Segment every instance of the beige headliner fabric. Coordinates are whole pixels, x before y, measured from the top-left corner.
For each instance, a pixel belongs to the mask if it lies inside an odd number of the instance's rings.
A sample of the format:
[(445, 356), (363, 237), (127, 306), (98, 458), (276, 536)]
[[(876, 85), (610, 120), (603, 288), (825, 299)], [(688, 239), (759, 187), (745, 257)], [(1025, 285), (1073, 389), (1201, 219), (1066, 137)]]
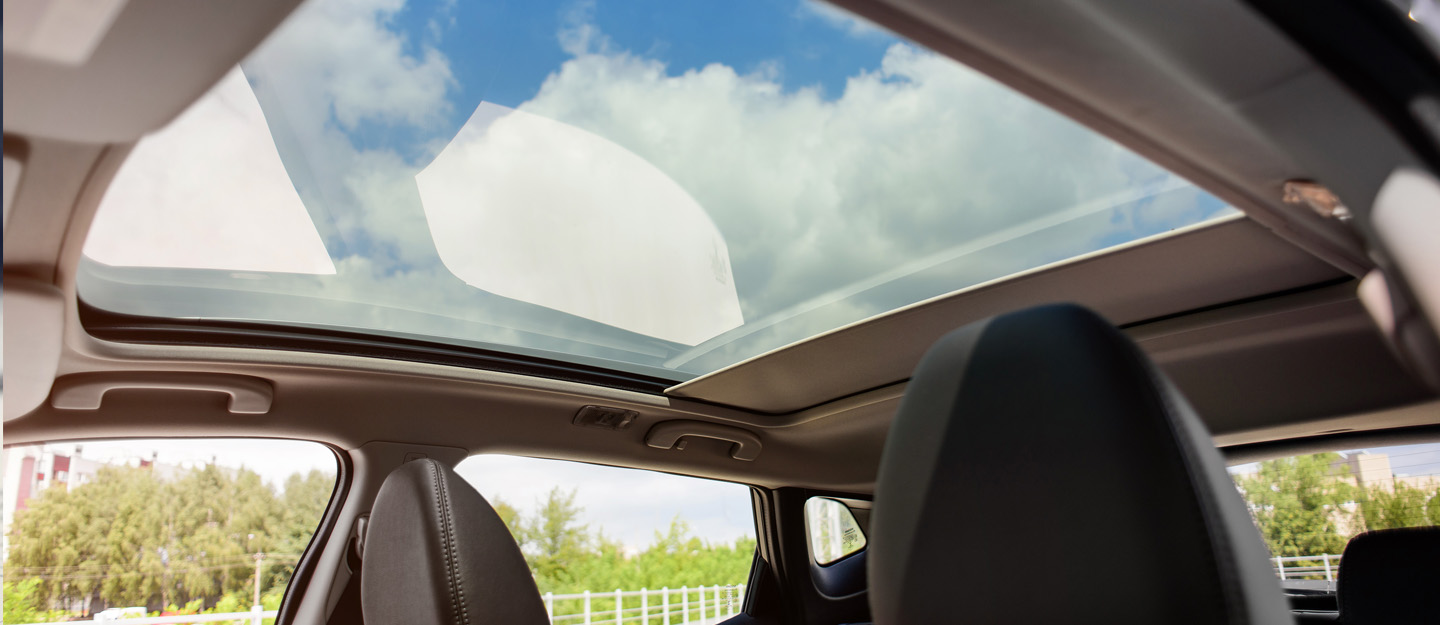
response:
[(230, 70), (301, 2), (294, 0), (129, 0), (88, 61), (74, 68), (6, 52), (4, 56), (4, 132), (84, 143), (131, 142), (169, 122)]

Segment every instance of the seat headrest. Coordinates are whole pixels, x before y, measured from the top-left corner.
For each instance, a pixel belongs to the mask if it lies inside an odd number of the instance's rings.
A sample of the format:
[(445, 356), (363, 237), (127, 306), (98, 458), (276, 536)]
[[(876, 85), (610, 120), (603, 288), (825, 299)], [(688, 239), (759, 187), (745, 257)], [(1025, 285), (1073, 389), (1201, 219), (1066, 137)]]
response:
[(428, 458), (407, 462), (387, 476), (375, 499), (365, 540), (361, 582), (361, 600), (365, 625), (405, 625), (501, 623), (519, 625), (547, 625), (548, 618), (532, 576), (519, 549), (505, 524), (481, 495), (447, 466)]
[(1348, 625), (1402, 625), (1440, 622), (1440, 527), (1419, 527), (1400, 529), (1380, 530), (1363, 533), (1351, 539), (1345, 548), (1339, 569), (1338, 590), (1340, 621)]
[(918, 364), (891, 428), (877, 477), (867, 568), (872, 616), (876, 624), (1041, 622), (1052, 623), (1290, 623), (1290, 617), (1262, 543), (1204, 427), (1154, 367), (1126, 337), (1094, 313), (1073, 305), (1054, 305), (1007, 314), (966, 326), (941, 338)]

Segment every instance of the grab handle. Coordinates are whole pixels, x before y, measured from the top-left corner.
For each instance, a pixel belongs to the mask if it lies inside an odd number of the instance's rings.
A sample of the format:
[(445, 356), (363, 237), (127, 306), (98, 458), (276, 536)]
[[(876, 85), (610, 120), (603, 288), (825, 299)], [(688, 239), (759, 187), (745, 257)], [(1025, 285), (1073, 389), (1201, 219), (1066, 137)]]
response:
[(235, 414), (265, 414), (269, 412), (273, 399), (273, 388), (270, 382), (264, 379), (233, 375), (160, 372), (136, 372), (121, 375), (107, 374), (81, 374), (64, 377), (57, 381), (51, 397), (51, 404), (55, 409), (72, 410), (98, 410), (106, 393), (113, 390), (149, 390), (208, 391), (229, 395), (228, 411)]
[(667, 421), (655, 425), (648, 433), (645, 441), (648, 446), (660, 449), (684, 448), (685, 444), (684, 438), (689, 437), (707, 438), (734, 443), (730, 454), (733, 459), (744, 461), (754, 461), (761, 451), (762, 443), (757, 435), (747, 430), (713, 423), (694, 421)]

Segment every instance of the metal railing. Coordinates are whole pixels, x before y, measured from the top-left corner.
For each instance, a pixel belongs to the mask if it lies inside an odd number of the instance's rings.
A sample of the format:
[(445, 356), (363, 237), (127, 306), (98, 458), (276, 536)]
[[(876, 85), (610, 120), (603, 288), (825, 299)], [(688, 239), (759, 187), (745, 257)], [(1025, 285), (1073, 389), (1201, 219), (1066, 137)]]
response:
[[(656, 590), (642, 589), (635, 591), (590, 592), (563, 594), (545, 593), (544, 602), (552, 625), (675, 625), (713, 623), (735, 615), (740, 611), (745, 591), (745, 584), (690, 587), (686, 586), (676, 589), (666, 587)], [(596, 609), (596, 603), (604, 601), (610, 604), (608, 609)]]
[[(743, 602), (746, 584), (671, 588), (609, 591), (562, 594), (546, 593), (542, 596), (551, 625), (678, 625), (714, 623), (737, 614)], [(263, 611), (259, 605), (248, 612), (112, 619), (97, 615), (92, 622), (121, 623), (125, 625), (172, 625), (228, 621), (250, 625), (262, 625), (262, 620), (275, 618), (278, 611)], [(1322, 554), (1313, 556), (1271, 557), (1277, 576), (1282, 580), (1315, 579), (1334, 581), (1342, 555)], [(607, 609), (595, 609), (598, 601), (609, 602)], [(31, 625), (64, 625), (59, 622)], [(575, 611), (562, 611), (573, 604)], [(563, 609), (557, 614), (557, 605)]]
[[(702, 625), (718, 622), (741, 612), (746, 584), (671, 588), (609, 591), (565, 594), (545, 593), (543, 597), (546, 610), (552, 625)], [(174, 625), (228, 621), (241, 625), (262, 625), (262, 620), (275, 618), (278, 611), (263, 611), (259, 605), (248, 612), (112, 619), (98, 613), (92, 621), (77, 622), (112, 623), (119, 625)], [(32, 624), (33, 625), (72, 625), (78, 621)]]
[(1320, 579), (1330, 582), (1334, 581), (1342, 555), (1338, 554), (1323, 554), (1311, 556), (1276, 557), (1271, 559), (1280, 580)]
[(114, 619), (98, 614), (90, 621), (69, 621), (38, 624), (31, 625), (71, 625), (88, 622), (97, 623), (121, 623), (125, 625), (172, 625), (229, 621), (237, 624), (254, 625), (262, 625), (263, 619), (274, 619), (279, 611), (264, 611), (261, 606), (255, 606), (248, 612), (184, 615), (134, 618), (124, 617)]

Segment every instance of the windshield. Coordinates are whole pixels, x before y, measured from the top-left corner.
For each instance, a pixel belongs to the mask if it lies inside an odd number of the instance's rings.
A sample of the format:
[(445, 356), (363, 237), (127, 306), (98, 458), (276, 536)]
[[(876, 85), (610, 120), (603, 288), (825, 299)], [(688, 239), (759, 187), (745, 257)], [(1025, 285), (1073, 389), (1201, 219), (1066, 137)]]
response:
[(113, 312), (168, 318), (236, 320), (353, 330), (495, 349), (684, 380), (854, 322), (987, 281), (1234, 213), (1234, 209), (1163, 169), (957, 63), (826, 4), (785, 0), (716, 3), (316, 0), (303, 5), (273, 36), (180, 118), (138, 144), (104, 197), (85, 248), (77, 283), (85, 303)]

